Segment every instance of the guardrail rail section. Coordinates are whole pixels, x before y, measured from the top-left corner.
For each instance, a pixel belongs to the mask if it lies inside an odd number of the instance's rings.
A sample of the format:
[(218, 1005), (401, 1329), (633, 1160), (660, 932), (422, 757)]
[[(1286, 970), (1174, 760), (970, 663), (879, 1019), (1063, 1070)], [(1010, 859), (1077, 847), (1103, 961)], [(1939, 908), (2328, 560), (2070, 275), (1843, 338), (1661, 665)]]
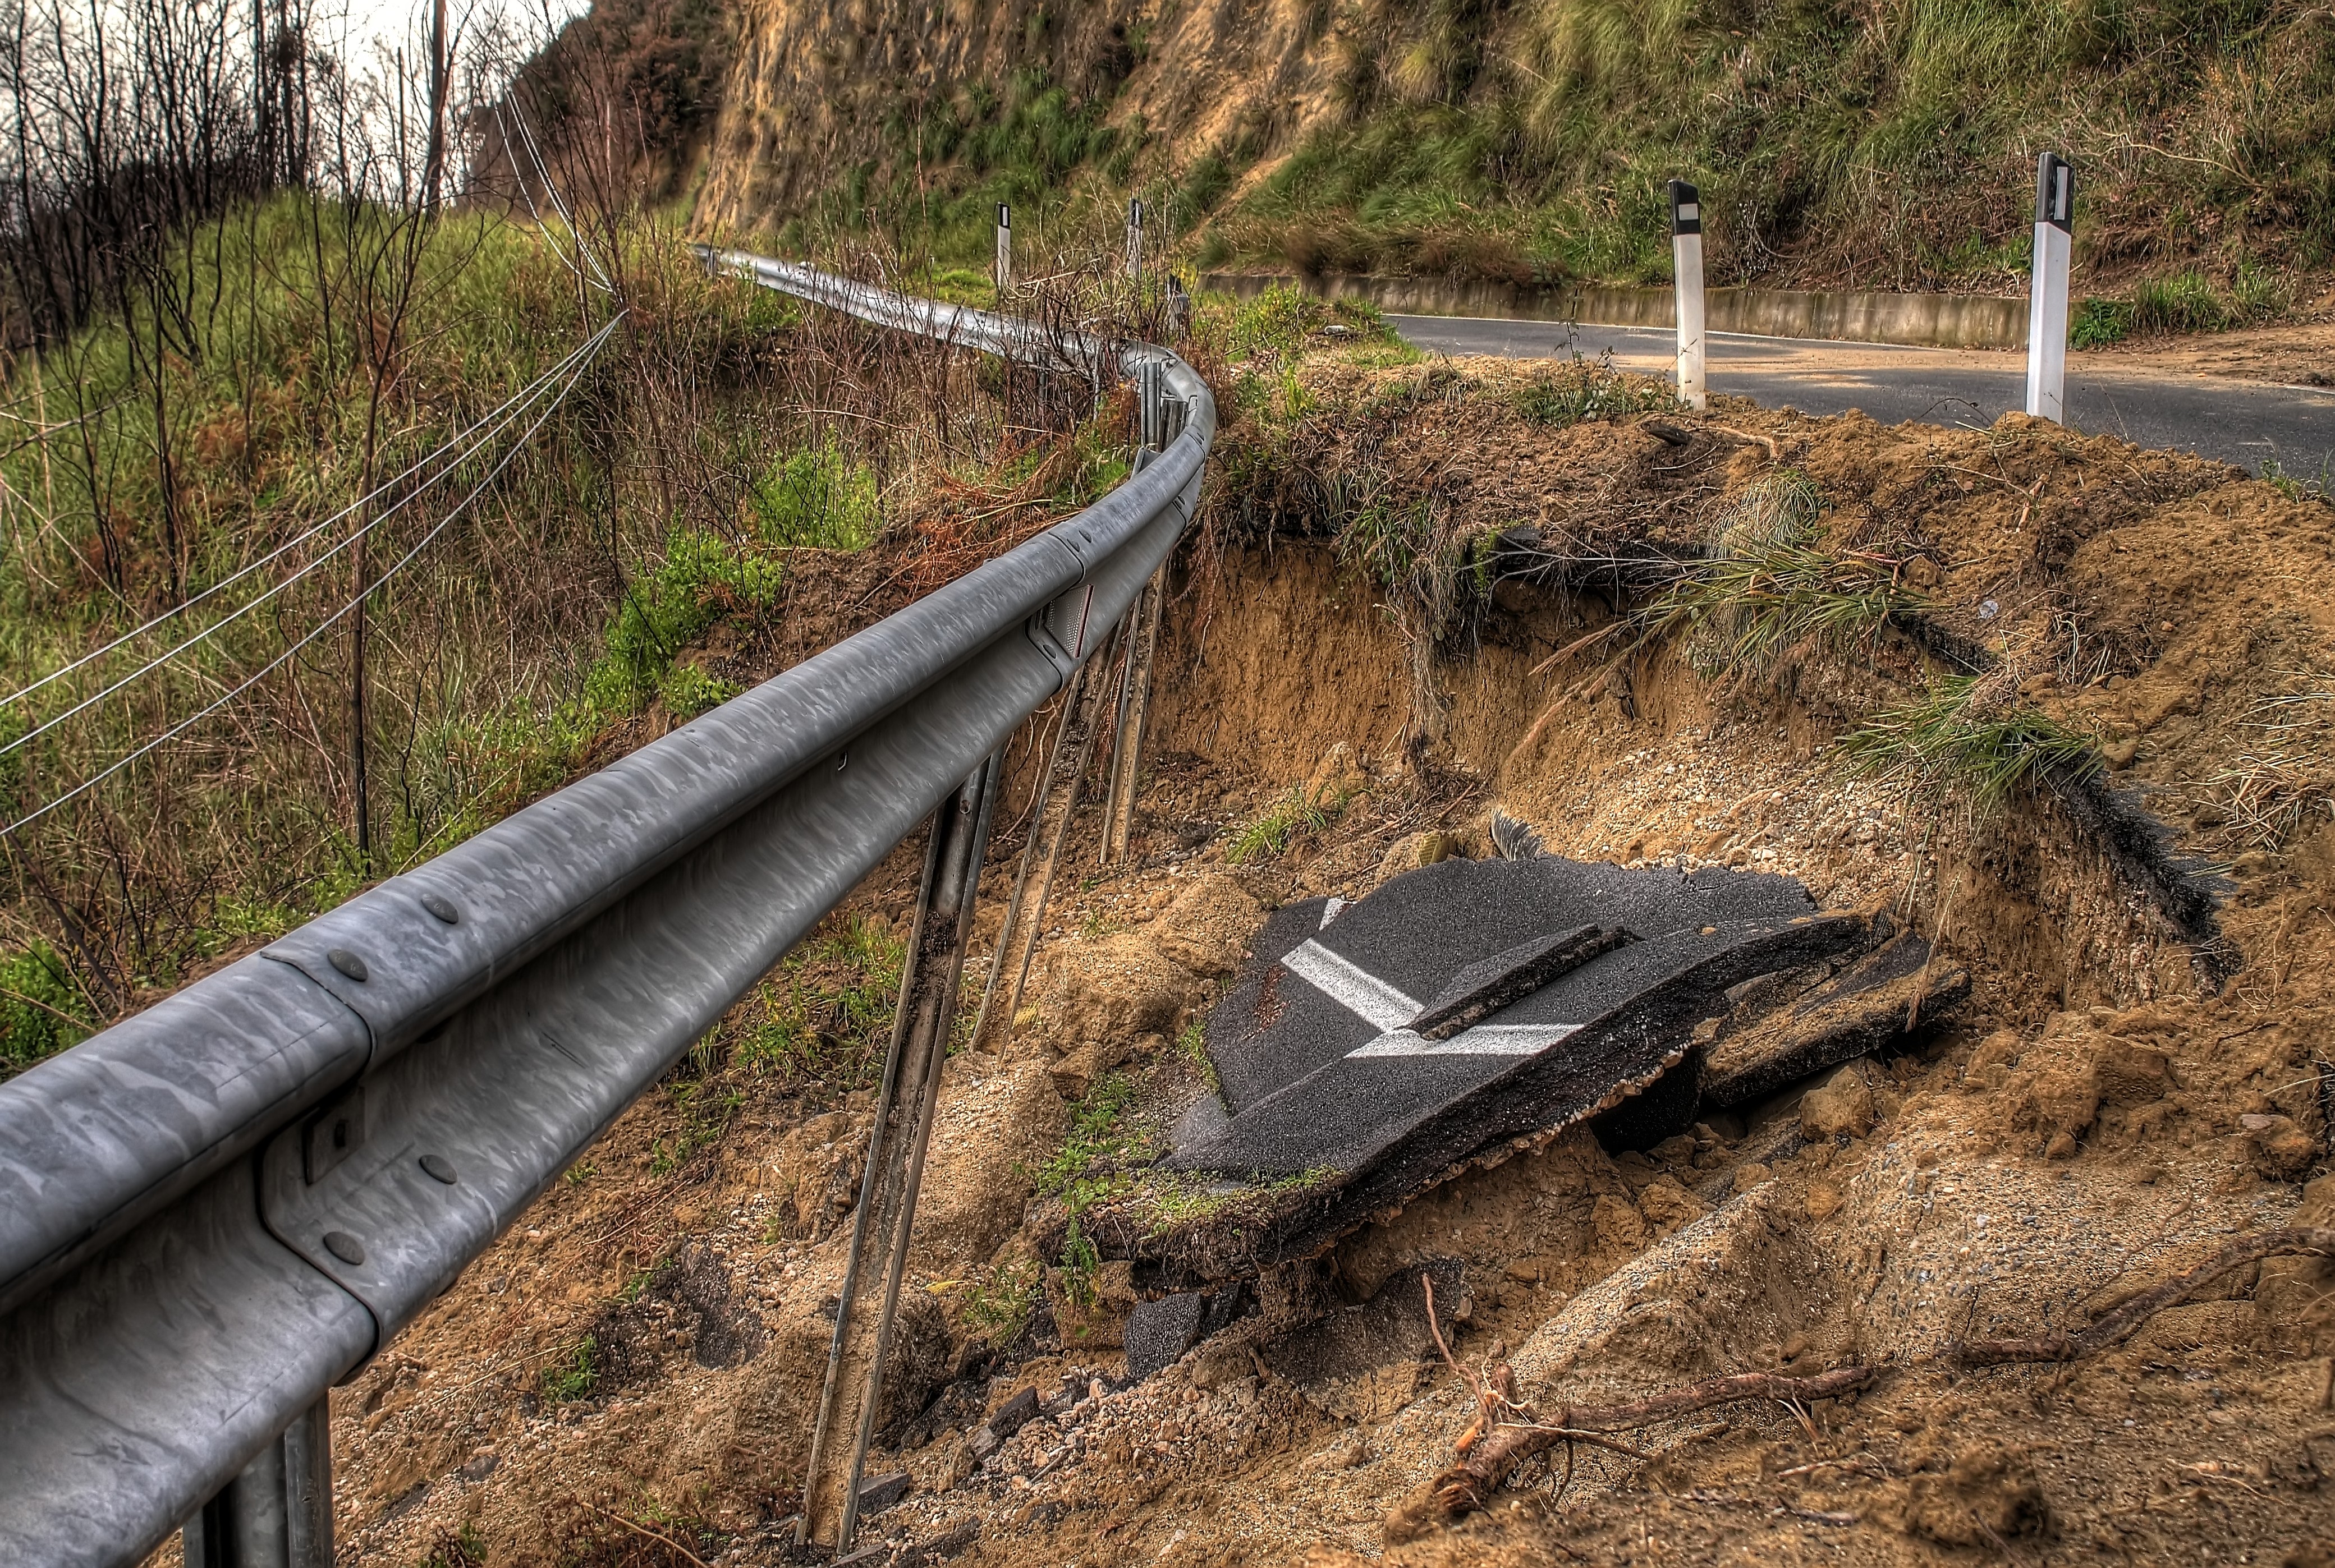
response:
[[(0, 1561), (11, 1564), (133, 1564), (183, 1523), (191, 1568), (251, 1563), (307, 1568), (332, 1563), (327, 1390), (369, 1361), (848, 890), (937, 809), (914, 965), (885, 1087), (913, 1137), (883, 1206), (902, 1245), (921, 1159), (925, 1067), (902, 1059), (914, 1012), (945, 1002), (925, 960), (959, 927), (968, 832), (978, 853), (993, 754), (1105, 640), (1178, 540), (1194, 509), (1216, 417), (1206, 384), (1166, 349), (1077, 344), (1129, 376), (1149, 364), (1183, 412), (1180, 431), (1103, 500), (896, 614), (0, 1087)], [(707, 264), (886, 327), (1061, 370), (1061, 347), (1022, 321), (903, 296), (799, 266), (707, 250)]]

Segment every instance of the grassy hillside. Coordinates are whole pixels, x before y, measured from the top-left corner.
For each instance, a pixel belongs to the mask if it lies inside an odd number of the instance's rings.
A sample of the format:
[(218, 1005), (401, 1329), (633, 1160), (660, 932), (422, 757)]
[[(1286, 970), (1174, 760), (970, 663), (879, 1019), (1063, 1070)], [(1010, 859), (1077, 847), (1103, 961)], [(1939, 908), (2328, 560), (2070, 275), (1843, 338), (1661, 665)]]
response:
[[(1439, 275), (1550, 284), (1570, 279), (1645, 282), (1668, 276), (1663, 181), (1686, 177), (1703, 187), (1714, 282), (2001, 291), (2022, 286), (2036, 153), (2056, 149), (2078, 165), (2078, 284), (2168, 325), (2228, 324), (2313, 297), (2335, 250), (2335, 12), (2272, 0), (1885, 0), (1857, 7), (1816, 0), (1366, 0), (1300, 7), (1292, 0), (1215, 34), (1177, 8), (1121, 3), (1063, 26), (1036, 9), (991, 19), (982, 47), (919, 44), (905, 15), (877, 18), (885, 59), (926, 47), (938, 81), (839, 68), (780, 81), (754, 40), (817, 38), (820, 18), (789, 7), (741, 14), (701, 220), (768, 230), (879, 229), (962, 266), (985, 258), (990, 201), (1038, 205), (1063, 241), (1107, 242), (1126, 192), (1147, 190), (1197, 265)], [(1263, 64), (1238, 53), (1277, 26), (1294, 41), (1284, 57)], [(789, 124), (820, 124), (819, 157), (790, 144)]]
[[(17, 364), (4, 391), (14, 437), (0, 460), (0, 810), (11, 825), (0, 904), (0, 1073), (47, 1053), (227, 953), (266, 938), (473, 832), (565, 778), (633, 715), (653, 707), (687, 716), (726, 693), (721, 683), (674, 658), (719, 611), (753, 614), (770, 604), (783, 545), (830, 541), (829, 488), (866, 510), (863, 472), (768, 396), (794, 315), (779, 299), (709, 281), (669, 232), (638, 225), (603, 259), (625, 313), (538, 234), (475, 213), (423, 224), (377, 209), (285, 196), (204, 226), (163, 258), (140, 313), (109, 316)], [(448, 466), (412, 467), (528, 386), (615, 317), (600, 353)]]

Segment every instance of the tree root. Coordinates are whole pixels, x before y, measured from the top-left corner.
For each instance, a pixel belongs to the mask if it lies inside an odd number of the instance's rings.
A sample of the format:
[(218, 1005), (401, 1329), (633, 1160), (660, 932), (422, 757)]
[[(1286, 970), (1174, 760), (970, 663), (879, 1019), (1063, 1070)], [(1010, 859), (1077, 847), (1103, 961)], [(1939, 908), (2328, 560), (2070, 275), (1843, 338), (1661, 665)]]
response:
[[(1765, 1399), (1797, 1405), (1861, 1391), (1897, 1367), (1851, 1363), (1811, 1377), (1749, 1373), (1709, 1379), (1637, 1401), (1610, 1406), (1565, 1406), (1545, 1417), (1514, 1396), (1515, 1375), (1498, 1345), (1480, 1373), (1453, 1359), (1436, 1321), (1432, 1283), (1422, 1274), (1429, 1324), (1439, 1352), (1476, 1397), (1476, 1416), (1455, 1444), (1455, 1461), (1390, 1515), (1384, 1530), (1389, 1543), (1408, 1540), (1480, 1509), (1522, 1461), (1555, 1447), (1586, 1444), (1642, 1459), (1652, 1457), (1605, 1436), (1669, 1420), (1722, 1405)], [(2335, 1257), (2335, 1227), (2296, 1227), (2242, 1237), (2192, 1270), (2128, 1300), (2078, 1333), (1958, 1343), (1941, 1358), (1949, 1365), (1965, 1368), (2068, 1361), (2110, 1350), (2128, 1340), (2151, 1316), (2192, 1300), (2214, 1282), (2249, 1263), (2277, 1255), (2313, 1253)]]
[(2183, 1274), (2129, 1299), (2078, 1333), (2063, 1332), (2032, 1338), (1968, 1341), (1949, 1352), (1960, 1366), (1979, 1367), (2007, 1364), (2066, 1362), (2112, 1349), (2128, 1340), (2150, 1317), (2192, 1300), (2208, 1285), (2244, 1264), (2273, 1256), (2314, 1253), (2335, 1256), (2335, 1227), (2294, 1227), (2257, 1234), (2233, 1241), (2219, 1253)]

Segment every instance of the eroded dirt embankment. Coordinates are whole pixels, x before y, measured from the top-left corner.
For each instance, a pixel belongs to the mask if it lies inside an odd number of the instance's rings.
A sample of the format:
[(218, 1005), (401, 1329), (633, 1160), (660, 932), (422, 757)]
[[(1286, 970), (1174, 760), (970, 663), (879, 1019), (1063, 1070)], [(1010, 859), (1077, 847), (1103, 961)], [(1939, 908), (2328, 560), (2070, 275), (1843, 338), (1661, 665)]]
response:
[[(2335, 687), (2335, 512), (2213, 466), (2020, 426), (1960, 433), (1731, 411), (1548, 424), (1488, 366), (1419, 387), (1332, 367), (1314, 388), (1354, 418), (1288, 437), (1245, 498), (1278, 531), (1189, 562), (1161, 668), (1133, 862), (1102, 869), (1082, 816), (1026, 1005), (1003, 1049), (952, 1060), (910, 1273), (904, 1353), (875, 1469), (905, 1468), (916, 1489), (876, 1530), (983, 1563), (1606, 1561), (2329, 1562), (2330, 1270), (2317, 1258), (2268, 1259), (2152, 1321), (2125, 1347), (2059, 1368), (1958, 1371), (1935, 1358), (1957, 1339), (2076, 1326), (2250, 1230), (2335, 1220), (2324, 1171), (2335, 868), (2323, 721)], [(1566, 857), (1788, 872), (1830, 906), (1889, 913), (1971, 973), (1970, 1001), (1890, 1048), (1646, 1147), (1608, 1147), (1586, 1130), (1500, 1149), (1308, 1262), (1242, 1270), (1238, 1211), (1194, 1188), (1162, 1219), (1209, 1236), (1206, 1281), (1169, 1278), (1100, 1227), (1165, 1146), (1159, 1114), (1209, 1071), (1196, 1030), (1270, 908), (1319, 894), (1354, 898), (1422, 862), (1492, 855), (1495, 807)], [(880, 1029), (883, 968), (913, 894), (914, 849), (892, 860), (664, 1093), (636, 1110), (334, 1405), (344, 1550), (355, 1562), (780, 1562), (869, 1114), (846, 1047)], [(1647, 556), (1707, 545), (1786, 469), (1820, 498), (1816, 544), (1920, 589), (1909, 613), (1848, 638), (1799, 637), (1760, 663), (1714, 661), (1691, 639), (1582, 641), (1644, 598)], [(1439, 1360), (1413, 1282), (1427, 1272), (1461, 1360), (1505, 1360), (1536, 1408), (1629, 1399), (1727, 1372), (1886, 1367), (1853, 1401), (1735, 1405), (1628, 1433), (1638, 1454), (1553, 1449), (1457, 1528), (1416, 1533), (1418, 1488), (1450, 1460), (1475, 1401)], [(1973, 666), (2001, 688), (1996, 714), (2038, 714), (2100, 740), (2111, 783), (2174, 834), (2139, 870), (2041, 773), (1985, 816), (1960, 796), (1844, 772), (1836, 739)], [(1367, 552), (1323, 495), (1364, 473), (1391, 515), (1430, 514), (1475, 574), (1419, 655), (1420, 602), (1356, 565)], [(1215, 1332), (1147, 1381), (1120, 1387), (1135, 1301), (1192, 1282), (1212, 1288)], [(2207, 931), (2167, 906), (2184, 850), (2231, 865)], [(1041, 1409), (978, 1468), (967, 1434), (1031, 1388)], [(1007, 818), (983, 888), (983, 942), (993, 939), (1023, 824)]]

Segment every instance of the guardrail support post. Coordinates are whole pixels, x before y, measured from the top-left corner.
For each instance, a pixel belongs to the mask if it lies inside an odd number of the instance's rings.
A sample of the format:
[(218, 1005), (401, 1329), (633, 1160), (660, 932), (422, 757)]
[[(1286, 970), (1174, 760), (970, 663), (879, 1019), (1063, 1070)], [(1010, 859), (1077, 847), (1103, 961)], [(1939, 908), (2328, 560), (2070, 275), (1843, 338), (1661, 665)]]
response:
[(1139, 198), (1130, 198), (1128, 208), (1126, 259), (1128, 277), (1131, 280), (1140, 280), (1143, 246), (1144, 208)]
[(328, 1395), (297, 1418), (186, 1524), (181, 1544), (186, 1568), (334, 1568)]
[(2065, 355), (2069, 327), (2073, 175), (2070, 164), (2049, 151), (2039, 158), (2030, 300), (2026, 413), (2064, 423)]
[(1673, 179), (1668, 185), (1671, 218), (1676, 305), (1676, 371), (1679, 399), (1688, 406), (1700, 411), (1708, 407), (1705, 374), (1705, 306), (1699, 192), (1691, 183)]
[(1140, 752), (1147, 728), (1153, 665), (1164, 599), (1167, 567), (1163, 565), (1148, 581), (1133, 612), (1119, 696), (1100, 858), (1105, 866), (1121, 862), (1128, 857), (1138, 786)]
[(1002, 296), (1012, 286), (1013, 277), (1010, 204), (1002, 202), (997, 205), (994, 278), (997, 292)]
[(1137, 366), (1137, 384), (1138, 412), (1138, 449), (1148, 451), (1157, 451), (1165, 446), (1163, 398), (1164, 392), (1164, 368), (1155, 361), (1144, 361)]
[[(798, 1544), (814, 1541), (846, 1552), (856, 1534), (863, 1466), (881, 1404), (884, 1369), (897, 1306), (941, 1079), (954, 1026), (960, 984), (1003, 757), (994, 753), (936, 808), (852, 1238), (806, 1472)], [(859, 1298), (880, 1269), (880, 1295), (871, 1320)]]
[[(975, 1047), (993, 1034), (1001, 1056), (1009, 1040), (1039, 940), (1052, 881), (1061, 861), (1110, 691), (1104, 673), (1114, 661), (1107, 654), (1081, 663), (1064, 689), (1061, 712), (1014, 886), (1001, 927), (973, 1038)], [(1116, 638), (1126, 635), (1124, 620)], [(993, 1021), (1002, 1006), (1003, 1023)]]

